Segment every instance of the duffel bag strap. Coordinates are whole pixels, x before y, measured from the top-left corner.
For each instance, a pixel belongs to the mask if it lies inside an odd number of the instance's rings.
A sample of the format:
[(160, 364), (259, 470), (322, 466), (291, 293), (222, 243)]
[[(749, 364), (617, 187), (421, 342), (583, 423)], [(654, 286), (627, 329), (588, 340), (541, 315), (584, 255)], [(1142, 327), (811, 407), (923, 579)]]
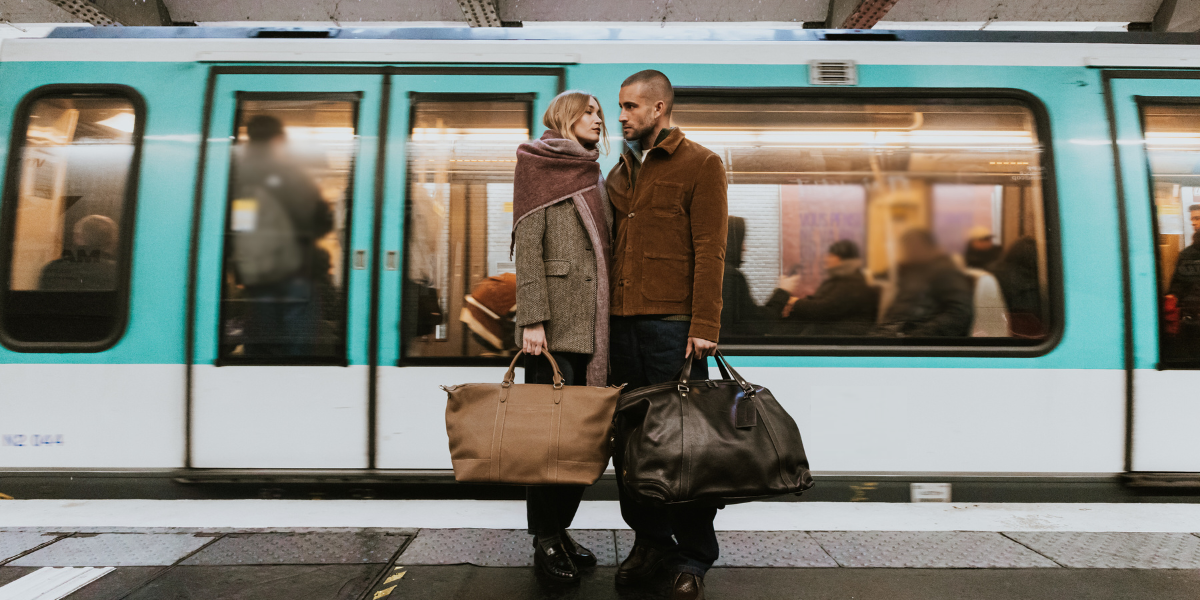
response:
[[(555, 389), (561, 389), (564, 384), (564, 378), (556, 361), (547, 349), (543, 349), (542, 351), (551, 364), (554, 372), (553, 380)], [(506, 388), (511, 386), (514, 382), (516, 364), (518, 360), (525, 352), (519, 350), (513, 359), (504, 377), (502, 386)]]
[[(718, 365), (721, 369), (722, 375), (727, 378), (731, 378), (749, 395), (754, 395), (754, 387), (738, 374), (718, 350), (715, 353), (715, 358)], [(725, 372), (727, 367), (728, 373)]]

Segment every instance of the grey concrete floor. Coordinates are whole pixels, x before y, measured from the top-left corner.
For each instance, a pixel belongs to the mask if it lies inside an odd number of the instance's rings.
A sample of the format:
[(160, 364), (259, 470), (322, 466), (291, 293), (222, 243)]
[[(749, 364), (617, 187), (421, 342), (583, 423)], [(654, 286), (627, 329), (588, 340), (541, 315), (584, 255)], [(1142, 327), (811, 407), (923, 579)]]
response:
[[(390, 588), (385, 600), (645, 600), (664, 597), (666, 581), (660, 581), (644, 589), (617, 589), (613, 583), (614, 567), (590, 570), (579, 585), (546, 583), (529, 568), (457, 566), (423, 566), (406, 568), (405, 577), (389, 583), (375, 583), (384, 565), (274, 565), (230, 567), (121, 568), (68, 596), (67, 600), (356, 600), (373, 597)], [(1081, 569), (860, 569), (716, 568), (707, 577), (707, 596), (712, 600), (1134, 600), (1194, 600), (1200, 596), (1200, 570)], [(0, 584), (30, 572), (33, 568), (1, 567)]]

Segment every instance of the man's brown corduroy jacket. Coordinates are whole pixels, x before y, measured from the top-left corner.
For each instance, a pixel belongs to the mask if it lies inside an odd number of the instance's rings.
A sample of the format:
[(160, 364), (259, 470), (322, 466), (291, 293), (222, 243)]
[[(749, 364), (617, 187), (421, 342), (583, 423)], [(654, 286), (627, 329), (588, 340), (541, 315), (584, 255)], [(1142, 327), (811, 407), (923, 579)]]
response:
[(648, 315), (688, 315), (691, 319), (689, 336), (717, 342), (719, 337), (725, 247), (727, 238), (727, 186), (725, 169), (718, 155), (686, 138), (681, 130), (673, 128), (650, 150), (639, 169), (629, 151), (624, 152), (607, 179), (608, 193), (614, 208), (615, 235), (613, 264), (610, 279), (612, 290), (611, 314), (617, 316)]

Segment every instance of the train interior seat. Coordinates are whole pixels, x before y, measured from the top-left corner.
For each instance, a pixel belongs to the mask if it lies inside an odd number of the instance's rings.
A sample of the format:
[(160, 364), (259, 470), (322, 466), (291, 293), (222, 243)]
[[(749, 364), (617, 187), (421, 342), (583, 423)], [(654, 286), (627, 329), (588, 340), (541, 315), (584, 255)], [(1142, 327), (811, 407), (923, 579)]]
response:
[(971, 278), (974, 288), (973, 302), (974, 306), (974, 318), (972, 326), (972, 337), (1010, 337), (1010, 332), (1007, 308), (997, 279), (990, 273), (981, 269), (968, 268), (963, 271)]

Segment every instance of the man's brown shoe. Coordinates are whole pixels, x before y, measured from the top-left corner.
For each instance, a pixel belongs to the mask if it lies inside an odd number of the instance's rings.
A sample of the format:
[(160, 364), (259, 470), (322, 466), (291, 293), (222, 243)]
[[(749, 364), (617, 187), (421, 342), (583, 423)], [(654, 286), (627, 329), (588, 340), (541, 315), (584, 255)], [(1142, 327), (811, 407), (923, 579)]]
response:
[(671, 592), (668, 597), (671, 600), (704, 600), (704, 586), (703, 577), (697, 576), (690, 573), (678, 573), (675, 577)]

